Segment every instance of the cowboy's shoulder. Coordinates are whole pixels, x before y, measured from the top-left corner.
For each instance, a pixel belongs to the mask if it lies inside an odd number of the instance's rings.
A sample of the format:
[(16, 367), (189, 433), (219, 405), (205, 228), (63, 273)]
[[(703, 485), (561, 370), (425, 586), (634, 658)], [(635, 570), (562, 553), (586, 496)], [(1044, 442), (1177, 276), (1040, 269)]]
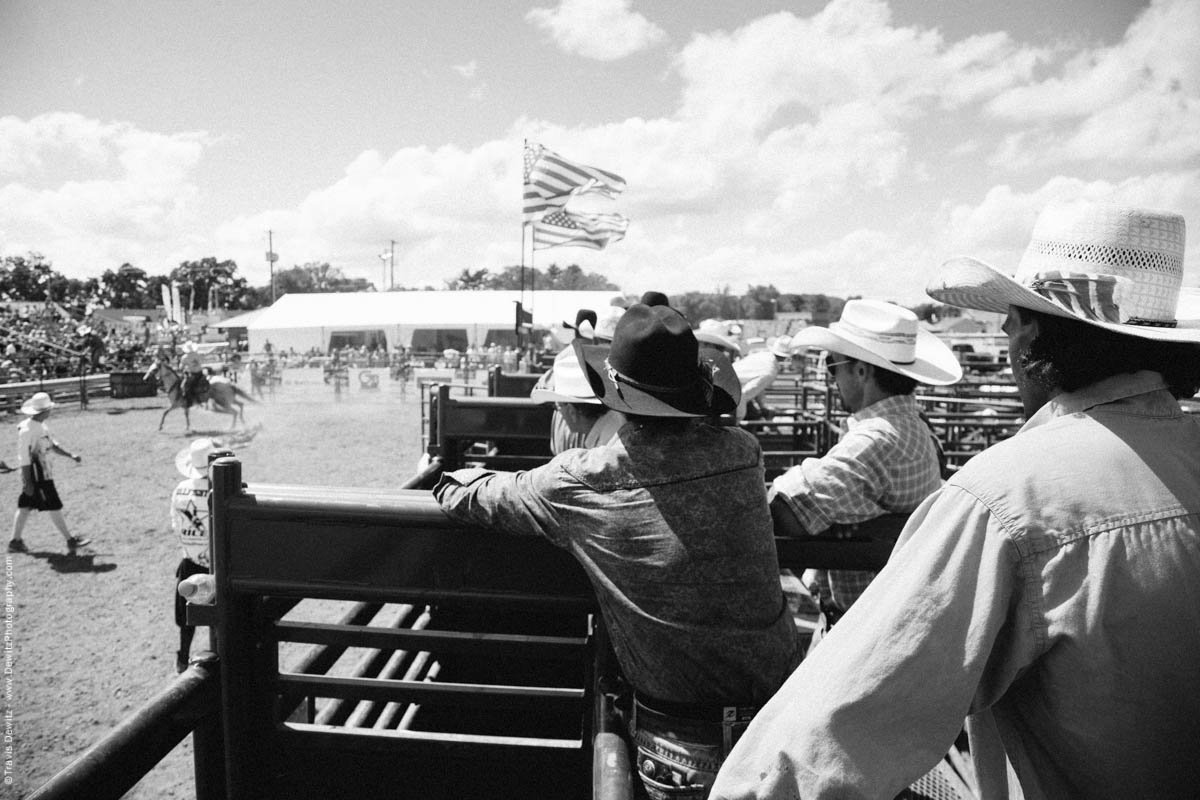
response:
[[(950, 478), (949, 483), (963, 488), (994, 508), (1037, 506), (1043, 502), (1054, 503), (1061, 492), (1082, 483), (1091, 483), (1096, 486), (1110, 485), (1111, 476), (1102, 465), (1111, 463), (1116, 454), (1102, 433), (1102, 426), (1085, 413), (1052, 418), (1044, 424), (1022, 430), (1015, 435), (994, 444), (973, 457)], [(1084, 478), (1090, 472), (1094, 477)]]
[(628, 453), (618, 438), (609, 443), (592, 447), (575, 447), (561, 452), (543, 467), (537, 468), (564, 484), (571, 483), (597, 491), (606, 491), (629, 483)]
[(751, 433), (737, 426), (701, 424), (697, 429), (701, 437), (709, 437), (723, 447), (728, 449), (734, 455), (741, 454), (748, 458), (754, 457), (761, 452), (761, 446), (758, 439)]

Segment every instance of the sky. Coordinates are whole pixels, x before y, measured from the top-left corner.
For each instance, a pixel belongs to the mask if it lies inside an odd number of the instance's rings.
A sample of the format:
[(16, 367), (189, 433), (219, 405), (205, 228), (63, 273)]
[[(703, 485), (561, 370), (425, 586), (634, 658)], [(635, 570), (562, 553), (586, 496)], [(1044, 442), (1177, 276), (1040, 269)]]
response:
[[(256, 286), (269, 281), (268, 241), (278, 255), (277, 269), (321, 261), (379, 286), (440, 287), (464, 270), (575, 264), (608, 277), (626, 293), (744, 290), (767, 283), (781, 290), (921, 302), (926, 281), (948, 257), (970, 255), (1013, 273), (1039, 210), (1048, 203), (1085, 197), (1181, 212), (1194, 229), (1185, 261), (1185, 286), (1200, 282), (1200, 2), (1091, 0), (802, 0), (523, 0), (355, 1), (3, 0), (0, 4), (0, 256), (39, 252), (67, 277), (93, 277), (127, 262), (156, 275), (205, 256), (236, 260), (239, 274)], [(611, 205), (631, 221), (626, 237), (600, 252), (571, 246), (530, 251), (521, 216), (523, 146), (527, 141), (624, 177), (628, 187)]]

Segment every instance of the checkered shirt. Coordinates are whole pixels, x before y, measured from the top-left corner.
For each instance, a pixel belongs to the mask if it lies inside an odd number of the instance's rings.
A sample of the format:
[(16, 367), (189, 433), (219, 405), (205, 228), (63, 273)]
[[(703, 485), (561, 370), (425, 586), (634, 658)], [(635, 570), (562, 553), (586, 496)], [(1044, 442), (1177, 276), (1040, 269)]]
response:
[[(889, 513), (909, 513), (942, 484), (937, 449), (930, 428), (921, 418), (913, 395), (899, 395), (885, 398), (849, 416), (839, 442), (820, 458), (810, 458), (775, 479), (770, 491), (771, 499), (779, 496), (810, 534), (820, 534), (834, 524), (851, 524)], [(871, 572), (811, 570), (821, 598), (844, 611), (859, 597), (876, 574)], [(806, 585), (814, 583), (806, 574)]]

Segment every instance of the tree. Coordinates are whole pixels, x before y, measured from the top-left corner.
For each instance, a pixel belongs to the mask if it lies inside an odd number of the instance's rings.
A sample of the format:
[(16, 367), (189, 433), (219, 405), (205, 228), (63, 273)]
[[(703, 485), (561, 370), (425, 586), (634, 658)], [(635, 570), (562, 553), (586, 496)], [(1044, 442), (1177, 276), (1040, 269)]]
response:
[(745, 319), (766, 320), (774, 319), (778, 299), (780, 295), (777, 289), (772, 285), (760, 286), (748, 286), (746, 295), (741, 299), (741, 318)]
[(469, 270), (464, 268), (460, 274), (455, 278), (447, 281), (447, 289), (454, 290), (479, 290), (487, 288), (496, 288), (489, 285), (489, 273), (487, 269), (483, 268), (475, 272)]
[(277, 296), (292, 293), (349, 292), (372, 291), (375, 287), (369, 280), (361, 278), (347, 278), (340, 269), (332, 266), (327, 262), (310, 262), (277, 272), (275, 276)]
[(39, 252), (30, 251), (26, 256), (8, 256), (0, 260), (0, 296), (7, 300), (28, 301), (43, 301), (48, 298), (47, 288), (51, 280), (56, 274), (53, 270), (50, 262)]
[(237, 263), (231, 260), (218, 261), (213, 257), (207, 257), (197, 261), (184, 261), (172, 272), (170, 278), (180, 285), (180, 299), (184, 306), (191, 309), (197, 309), (203, 307), (221, 307), (220, 298), (223, 289), (228, 289), (234, 282), (234, 276), (237, 270)]
[[(535, 268), (516, 265), (505, 266), (499, 273), (490, 273), (485, 269), (475, 273), (465, 270), (454, 280), (447, 282), (447, 288), (454, 289), (483, 288), (497, 290), (530, 289), (537, 290), (575, 290), (618, 291), (620, 288), (598, 273), (586, 273), (577, 265), (571, 265), (564, 269), (552, 263), (544, 272)], [(481, 273), (486, 273), (481, 286), (474, 286), (469, 281), (464, 284), (464, 279), (473, 279)]]
[(106, 307), (134, 309), (158, 306), (159, 298), (149, 298), (148, 293), (149, 283), (147, 274), (144, 270), (125, 262), (116, 270), (105, 270), (99, 280), (99, 299)]

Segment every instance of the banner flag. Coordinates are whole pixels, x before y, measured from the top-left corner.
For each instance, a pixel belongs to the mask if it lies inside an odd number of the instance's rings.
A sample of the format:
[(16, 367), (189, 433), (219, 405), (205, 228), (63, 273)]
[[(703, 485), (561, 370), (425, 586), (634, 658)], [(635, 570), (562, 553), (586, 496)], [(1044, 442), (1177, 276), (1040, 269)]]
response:
[(587, 191), (600, 192), (611, 198), (623, 191), (626, 186), (625, 180), (619, 176), (605, 170), (577, 163), (564, 158), (540, 145), (527, 143), (524, 152), (524, 200), (523, 213), (527, 222), (541, 219), (547, 212), (563, 207), (574, 191), (582, 188)]

